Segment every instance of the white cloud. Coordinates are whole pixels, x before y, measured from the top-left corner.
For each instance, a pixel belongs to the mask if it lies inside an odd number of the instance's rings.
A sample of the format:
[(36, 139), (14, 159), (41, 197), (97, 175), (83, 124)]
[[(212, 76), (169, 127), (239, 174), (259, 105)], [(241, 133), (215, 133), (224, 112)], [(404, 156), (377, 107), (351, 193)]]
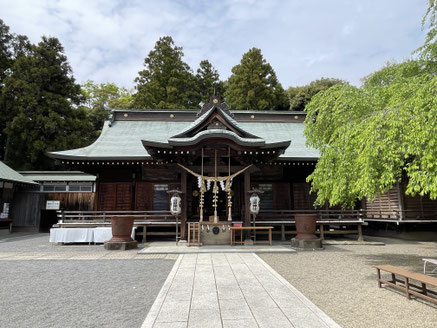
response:
[(360, 2), (340, 0), (332, 1), (287, 1), (275, 0), (203, 1), (199, 0), (181, 1), (162, 0), (158, 2), (137, 0), (123, 1), (43, 1), (30, 1), (2, 0), (0, 4), (1, 17), (13, 32), (27, 35), (34, 42), (38, 42), (41, 35), (57, 36), (64, 46), (76, 78), (80, 83), (90, 79), (100, 82), (112, 82), (129, 87), (133, 87), (133, 81), (142, 67), (144, 59), (160, 36), (172, 35), (177, 45), (184, 47), (185, 59), (195, 71), (201, 59), (209, 59), (219, 71), (223, 80), (230, 75), (232, 67), (240, 61), (242, 54), (252, 47), (261, 48), (266, 59), (271, 63), (284, 87), (304, 84), (321, 77), (338, 77), (358, 84), (361, 77), (379, 68), (389, 59), (402, 60), (423, 42), (424, 33), (420, 31), (420, 21), (426, 7), (426, 1), (416, 2), (405, 0), (370, 1)]

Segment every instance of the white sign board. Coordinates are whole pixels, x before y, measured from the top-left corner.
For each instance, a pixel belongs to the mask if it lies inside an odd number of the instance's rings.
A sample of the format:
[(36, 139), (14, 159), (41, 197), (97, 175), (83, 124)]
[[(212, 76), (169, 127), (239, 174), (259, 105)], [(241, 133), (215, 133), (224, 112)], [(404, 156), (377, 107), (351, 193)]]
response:
[(60, 208), (60, 201), (56, 200), (49, 200), (47, 201), (46, 202), (46, 210), (59, 210)]

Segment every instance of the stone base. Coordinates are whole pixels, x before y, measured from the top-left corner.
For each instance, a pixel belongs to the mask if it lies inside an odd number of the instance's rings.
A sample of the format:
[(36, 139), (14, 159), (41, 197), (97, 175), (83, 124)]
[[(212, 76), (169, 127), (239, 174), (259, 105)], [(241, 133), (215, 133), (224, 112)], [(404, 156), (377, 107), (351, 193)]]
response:
[(187, 246), (187, 240), (182, 239), (178, 241), (177, 244), (179, 246)]
[(320, 238), (312, 239), (302, 239), (292, 238), (291, 241), (291, 246), (295, 248), (306, 249), (322, 249), (322, 241)]
[(252, 246), (254, 245), (254, 241), (252, 239), (248, 238), (247, 237), (244, 241), (244, 245)]
[(108, 241), (104, 243), (104, 248), (107, 250), (125, 250), (134, 249), (138, 247), (138, 243), (137, 241), (119, 242), (114, 242)]
[[(232, 225), (232, 223), (227, 221), (222, 221), (217, 223), (209, 222), (201, 222), (200, 225), (201, 229), (200, 234), (200, 240), (203, 245), (230, 245), (230, 229), (229, 229)], [(223, 230), (224, 227), (224, 232)]]

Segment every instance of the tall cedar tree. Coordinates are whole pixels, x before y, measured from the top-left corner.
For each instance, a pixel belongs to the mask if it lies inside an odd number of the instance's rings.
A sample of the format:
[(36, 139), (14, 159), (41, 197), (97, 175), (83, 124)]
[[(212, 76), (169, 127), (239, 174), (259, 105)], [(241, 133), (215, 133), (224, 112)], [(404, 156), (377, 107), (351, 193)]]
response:
[(286, 91), (290, 105), (290, 110), (297, 111), (304, 111), (306, 106), (311, 100), (313, 96), (320, 92), (328, 89), (333, 86), (337, 84), (347, 84), (347, 82), (339, 79), (331, 78), (321, 78), (321, 79), (313, 81), (310, 84), (302, 86), (288, 88)]
[(182, 60), (183, 54), (182, 47), (175, 46), (173, 39), (169, 36), (165, 36), (160, 38), (156, 43), (154, 48), (144, 60), (145, 69), (139, 72), (139, 76), (135, 79), (137, 92), (134, 96), (134, 100), (133, 105), (138, 108), (150, 108), (163, 109), (167, 108), (174, 109), (180, 108), (184, 109), (193, 108), (197, 108), (200, 98), (196, 90), (195, 79), (189, 66)]
[(85, 110), (78, 107), (81, 100), (80, 86), (76, 84), (66, 57), (63, 53), (63, 47), (56, 38), (43, 37), (41, 42), (37, 45), (32, 45), (29, 54), (17, 57), (12, 66), (10, 75), (5, 78), (3, 93), (7, 110), (15, 111), (16, 115), (7, 124), (5, 131), (9, 138), (5, 159), (7, 163), (16, 169), (51, 169), (55, 163), (45, 155), (47, 151), (69, 149), (82, 146), (87, 143), (92, 127), (87, 119)]
[(132, 108), (132, 91), (123, 87), (119, 87), (113, 83), (103, 83), (97, 84), (90, 80), (88, 80), (82, 85), (81, 90), (84, 99), (83, 104), (87, 112), (88, 118), (92, 124), (95, 132), (95, 137), (99, 136), (105, 120), (109, 117), (109, 113), (108, 109)]
[(198, 92), (201, 98), (201, 102), (208, 103), (212, 95), (216, 95), (224, 98), (224, 83), (220, 80), (218, 72), (212, 65), (208, 60), (202, 60), (199, 65), (196, 76), (196, 83)]
[(227, 82), (225, 94), (226, 102), (234, 109), (243, 110), (241, 109), (256, 110), (287, 109), (288, 105), (284, 90), (278, 80), (272, 67), (263, 57), (260, 49), (253, 48), (244, 54), (240, 63), (232, 68), (232, 74)]
[(5, 154), (6, 146), (8, 138), (5, 132), (6, 124), (13, 118), (16, 113), (15, 108), (7, 108), (6, 104), (6, 100), (3, 94), (5, 79), (11, 71), (12, 65), (17, 57), (27, 54), (30, 49), (30, 44), (25, 36), (12, 34), (9, 30), (9, 28), (0, 18), (0, 159), (3, 159)]
[[(9, 32), (9, 28), (0, 18), (0, 97), (4, 86), (4, 80), (6, 76), (8, 71), (12, 65), (13, 61), (12, 44), (13, 35)], [(10, 119), (9, 114), (6, 110), (5, 103), (1, 97), (0, 99), (0, 159), (4, 158), (4, 152), (5, 150), (7, 137), (3, 130), (5, 129), (7, 121)]]

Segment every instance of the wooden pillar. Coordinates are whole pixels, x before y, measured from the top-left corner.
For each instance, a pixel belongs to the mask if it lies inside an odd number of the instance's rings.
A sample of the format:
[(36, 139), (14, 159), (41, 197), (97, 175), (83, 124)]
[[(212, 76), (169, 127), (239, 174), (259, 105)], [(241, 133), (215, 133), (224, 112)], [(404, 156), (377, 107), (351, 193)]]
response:
[(182, 207), (181, 220), (181, 224), (180, 231), (181, 239), (186, 239), (186, 233), (187, 213), (187, 172), (183, 169), (181, 172), (181, 190), (183, 194), (182, 195)]
[(247, 169), (244, 173), (244, 202), (245, 206), (244, 215), (245, 213), (244, 220), (244, 225), (246, 226), (250, 226), (250, 200), (249, 202), (250, 196), (248, 192), (250, 189), (250, 173)]
[(3, 210), (3, 204), (4, 190), (4, 186), (5, 182), (1, 181), (0, 182), (0, 196), (1, 194), (0, 199), (0, 214)]

